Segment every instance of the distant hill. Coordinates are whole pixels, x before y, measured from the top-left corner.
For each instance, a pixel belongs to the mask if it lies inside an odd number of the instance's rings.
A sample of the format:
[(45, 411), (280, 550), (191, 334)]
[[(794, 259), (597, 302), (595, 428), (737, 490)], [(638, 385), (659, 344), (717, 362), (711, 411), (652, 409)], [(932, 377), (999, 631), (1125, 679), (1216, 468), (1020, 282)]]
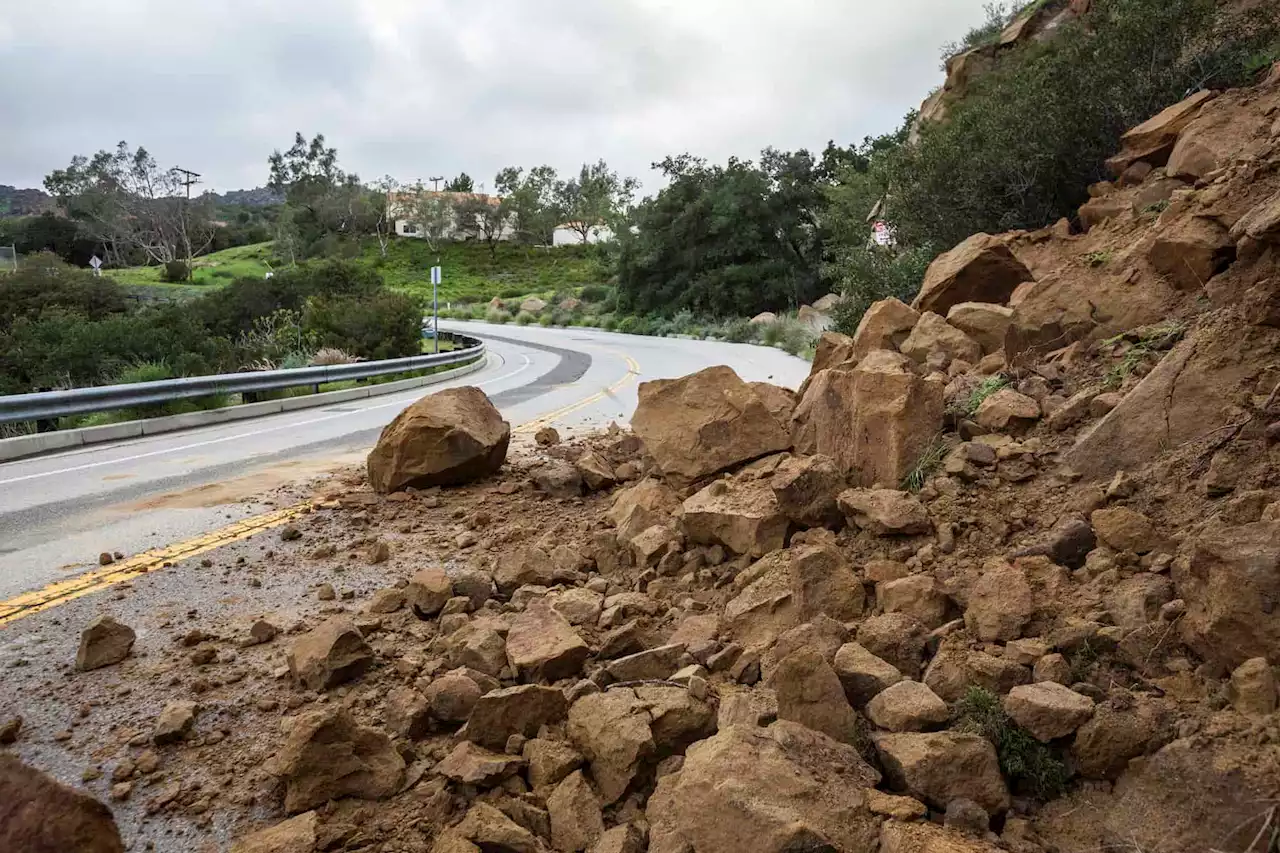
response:
[(0, 185), (0, 217), (9, 217), (31, 215), (53, 210), (55, 206), (52, 198), (42, 190), (36, 189), (21, 189), (6, 185)]
[(255, 189), (229, 191), (221, 194), (215, 193), (205, 193), (213, 197), (216, 203), (228, 205), (239, 205), (249, 207), (263, 207), (280, 204), (284, 202), (283, 196), (275, 191), (265, 187), (253, 188)]

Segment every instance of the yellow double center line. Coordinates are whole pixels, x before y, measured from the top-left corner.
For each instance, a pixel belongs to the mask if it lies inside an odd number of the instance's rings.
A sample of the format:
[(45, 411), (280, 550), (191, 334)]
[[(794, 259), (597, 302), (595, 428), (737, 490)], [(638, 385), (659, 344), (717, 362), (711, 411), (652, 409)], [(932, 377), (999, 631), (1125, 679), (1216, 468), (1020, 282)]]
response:
[[(0, 602), (0, 627), (4, 625), (173, 564), (250, 537), (288, 522), (311, 511), (314, 505), (308, 501), (240, 521), (188, 541), (144, 552), (135, 556), (66, 580), (54, 582), (40, 589)], [(629, 372), (620, 380), (602, 391), (562, 408), (520, 425), (513, 432), (524, 433), (536, 430), (570, 413), (580, 410), (616, 393), (639, 374), (639, 366), (632, 358), (624, 355)]]

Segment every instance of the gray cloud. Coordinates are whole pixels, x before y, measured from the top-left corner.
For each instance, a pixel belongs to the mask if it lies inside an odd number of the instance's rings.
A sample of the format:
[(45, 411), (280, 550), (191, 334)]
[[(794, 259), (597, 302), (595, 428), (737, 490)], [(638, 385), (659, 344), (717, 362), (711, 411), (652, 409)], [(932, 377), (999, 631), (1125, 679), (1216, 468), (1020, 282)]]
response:
[(369, 179), (388, 173), (402, 180), (466, 171), (485, 183), (504, 165), (551, 164), (564, 171), (600, 157), (655, 188), (649, 163), (686, 150), (720, 161), (730, 155), (754, 157), (763, 146), (822, 148), (829, 138), (845, 143), (890, 130), (941, 81), (937, 47), (981, 20), (983, 0), (611, 0), (600, 2), (553, 0), (220, 0), (13, 0), (0, 18), (0, 183), (35, 187), (50, 170), (123, 139), (146, 146), (159, 160), (201, 171), (212, 188), (229, 189), (263, 184), (269, 151), (290, 144), (294, 131), (325, 133), (346, 167)]

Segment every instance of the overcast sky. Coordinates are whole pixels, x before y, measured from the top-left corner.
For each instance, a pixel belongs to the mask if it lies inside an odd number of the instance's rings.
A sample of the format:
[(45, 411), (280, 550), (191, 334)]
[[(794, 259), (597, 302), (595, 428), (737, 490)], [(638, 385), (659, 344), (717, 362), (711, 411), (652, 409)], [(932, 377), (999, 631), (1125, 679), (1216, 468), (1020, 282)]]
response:
[(892, 130), (941, 80), (938, 48), (983, 20), (981, 0), (384, 0), (0, 0), (0, 183), (37, 188), (47, 172), (122, 140), (147, 147), (162, 165), (178, 165), (203, 173), (206, 185), (219, 190), (259, 186), (265, 182), (270, 151), (290, 146), (295, 131), (324, 133), (345, 167), (369, 181), (386, 173), (404, 181), (466, 171), (486, 185), (501, 166), (549, 163), (564, 172), (599, 158), (657, 188), (650, 163), (685, 150), (713, 160), (756, 156), (763, 146), (821, 149), (829, 138), (845, 143)]

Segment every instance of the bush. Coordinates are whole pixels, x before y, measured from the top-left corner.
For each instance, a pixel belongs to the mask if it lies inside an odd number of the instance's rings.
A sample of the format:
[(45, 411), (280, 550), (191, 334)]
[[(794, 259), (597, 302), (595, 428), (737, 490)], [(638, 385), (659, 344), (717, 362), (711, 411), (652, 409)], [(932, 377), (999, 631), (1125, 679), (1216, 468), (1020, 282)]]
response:
[(599, 322), (599, 327), (607, 331), (613, 331), (618, 329), (619, 323), (617, 319), (611, 314), (610, 314), (603, 317)]
[(555, 317), (551, 314), (544, 313), (537, 319), (540, 326), (547, 327), (552, 326), (555, 322)]
[(909, 303), (919, 290), (929, 266), (936, 254), (930, 247), (927, 246), (899, 251), (877, 247), (871, 248), (854, 248), (840, 254), (837, 259), (828, 265), (828, 272), (838, 284), (844, 297), (833, 311), (834, 329), (847, 335), (853, 335), (867, 309), (877, 301), (893, 297)]
[(761, 333), (759, 326), (751, 323), (746, 318), (738, 318), (726, 323), (720, 331), (720, 335), (724, 340), (735, 343), (749, 343), (757, 341)]
[(799, 356), (813, 341), (813, 334), (805, 325), (791, 318), (781, 318), (776, 321), (762, 325), (761, 342), (766, 345), (778, 347), (793, 355)]
[(161, 275), (161, 280), (165, 282), (176, 283), (185, 282), (190, 279), (191, 272), (191, 268), (186, 262), (179, 260), (172, 260), (165, 263)]
[(16, 273), (0, 276), (0, 332), (8, 329), (20, 318), (36, 319), (47, 310), (55, 309), (78, 314), (90, 322), (125, 313), (128, 307), (123, 289), (110, 278), (94, 276), (90, 273), (72, 268), (47, 252), (25, 260)]
[(335, 347), (322, 347), (312, 355), (309, 361), (309, 366), (329, 366), (351, 364), (363, 360)]
[(1016, 792), (1045, 802), (1063, 795), (1070, 779), (1070, 772), (1061, 757), (1047, 745), (1041, 743), (1014, 723), (1004, 711), (998, 696), (984, 689), (972, 687), (953, 709), (954, 729), (981, 735), (995, 746), (1001, 771)]
[(490, 308), (485, 315), (485, 320), (490, 323), (499, 324), (505, 324), (511, 320), (511, 316), (509, 312), (500, 309)]
[(522, 310), (515, 316), (514, 321), (518, 326), (526, 326), (532, 323), (537, 319), (533, 313)]
[(303, 313), (303, 328), (323, 347), (333, 347), (362, 358), (373, 360), (413, 356), (421, 352), (422, 328), (422, 311), (417, 301), (400, 293), (382, 290), (370, 295), (324, 295), (312, 297)]
[(592, 303), (599, 303), (604, 301), (613, 294), (613, 290), (603, 285), (587, 285), (582, 287), (580, 292), (579, 297), (583, 302)]

